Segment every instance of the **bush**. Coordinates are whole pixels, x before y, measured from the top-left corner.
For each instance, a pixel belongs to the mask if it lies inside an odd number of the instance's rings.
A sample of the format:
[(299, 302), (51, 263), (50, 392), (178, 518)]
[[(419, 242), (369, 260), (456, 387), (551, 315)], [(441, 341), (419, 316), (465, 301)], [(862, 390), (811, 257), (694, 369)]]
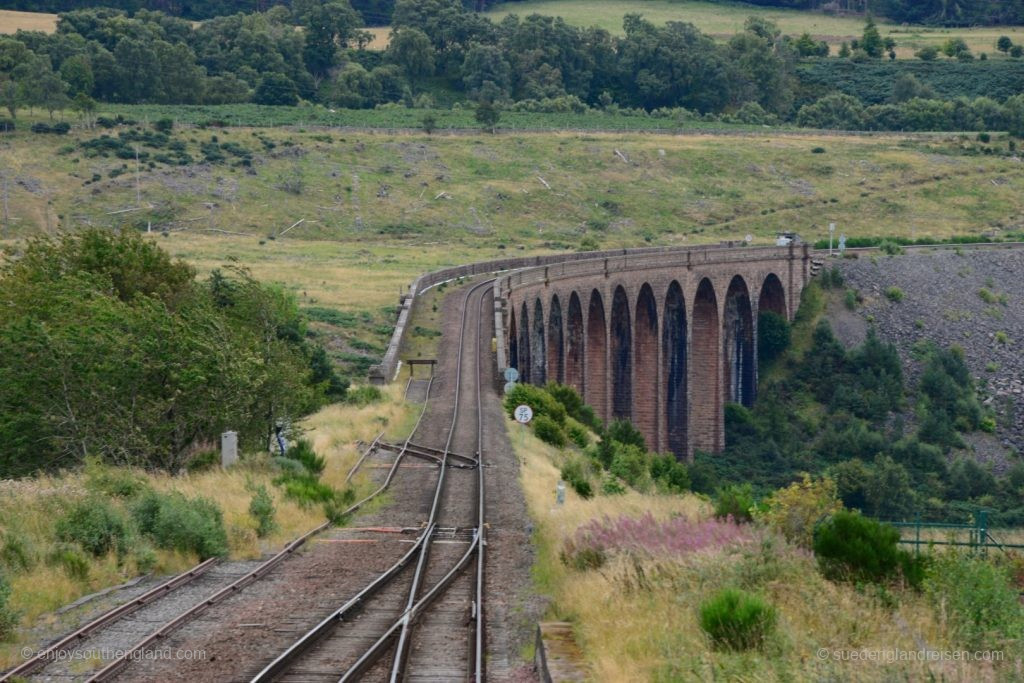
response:
[(150, 485), (144, 476), (129, 468), (108, 466), (103, 464), (99, 459), (91, 458), (86, 461), (85, 471), (86, 477), (85, 487), (92, 491), (101, 495), (123, 498), (131, 498), (148, 489)]
[(559, 448), (564, 448), (568, 442), (566, 435), (562, 428), (551, 418), (546, 415), (536, 415), (532, 421), (533, 429), (536, 436), (544, 442)]
[(174, 121), (170, 118), (164, 117), (153, 122), (152, 126), (157, 132), (168, 133), (174, 129)]
[(560, 474), (561, 479), (567, 482), (580, 497), (584, 499), (590, 499), (593, 495), (593, 489), (588, 479), (583, 464), (578, 460), (573, 459), (566, 463), (562, 468)]
[(199, 473), (209, 471), (220, 465), (221, 461), (221, 456), (219, 452), (213, 449), (207, 449), (196, 453), (186, 462), (185, 469), (191, 474)]
[(650, 459), (650, 474), (660, 489), (668, 493), (682, 493), (690, 490), (690, 480), (689, 473), (685, 464), (677, 460), (674, 454), (670, 453), (652, 455)]
[(11, 572), (25, 572), (30, 570), (36, 565), (38, 558), (35, 548), (29, 536), (14, 529), (9, 528), (0, 535), (2, 542), (0, 546), (0, 569), (6, 569)]
[(627, 491), (617, 477), (609, 473), (606, 473), (601, 485), (601, 491), (603, 495), (616, 495), (623, 494)]
[(642, 433), (628, 420), (615, 420), (609, 426), (606, 434), (606, 438), (619, 443), (629, 445), (634, 445), (643, 451), (646, 451), (646, 444)]
[(0, 573), (0, 641), (7, 641), (13, 636), (14, 630), (18, 623), (20, 615), (10, 604), (12, 589), (9, 582), (4, 574)]
[(505, 396), (504, 405), (509, 417), (513, 417), (515, 409), (518, 405), (529, 405), (533, 411), (535, 418), (542, 415), (551, 419), (559, 425), (564, 424), (567, 412), (563, 405), (542, 388), (527, 384), (518, 384)]
[(883, 240), (878, 246), (880, 251), (890, 256), (895, 256), (903, 253), (903, 249), (897, 242), (890, 240)]
[(70, 578), (81, 581), (87, 580), (89, 575), (89, 558), (79, 546), (71, 543), (57, 543), (47, 556), (47, 563), (51, 566), (59, 566)]
[(892, 526), (864, 517), (858, 513), (841, 510), (819, 525), (815, 533), (813, 547), (823, 575), (832, 580), (879, 583), (902, 576), (909, 585), (916, 587), (920, 586), (924, 573), (923, 562), (897, 547), (899, 532)]
[(795, 544), (808, 549), (812, 548), (815, 525), (824, 518), (843, 508), (838, 498), (836, 483), (828, 477), (815, 480), (805, 473), (802, 481), (776, 491), (766, 500), (756, 515), (759, 521), (781, 533), (786, 539)]
[(716, 518), (725, 518), (729, 516), (737, 522), (748, 522), (752, 520), (752, 513), (755, 503), (752, 487), (748, 482), (743, 484), (731, 484), (724, 487), (717, 492), (714, 504), (714, 513)]
[(715, 646), (725, 649), (739, 651), (762, 647), (769, 636), (773, 633), (777, 620), (777, 614), (775, 609), (758, 596), (735, 588), (728, 588), (719, 591), (700, 605), (700, 626)]
[(120, 511), (104, 498), (93, 497), (73, 504), (67, 513), (56, 521), (55, 533), (58, 540), (70, 543), (76, 543), (95, 557), (101, 557), (112, 551), (116, 552), (120, 559), (127, 553), (131, 532), (130, 522)]
[(588, 447), (590, 440), (587, 429), (574, 418), (568, 417), (565, 424), (565, 431), (570, 441), (578, 447), (582, 449)]
[(381, 391), (378, 387), (370, 385), (365, 385), (352, 389), (348, 389), (345, 395), (345, 402), (351, 404), (361, 407), (376, 403), (383, 399), (383, 395)]
[(758, 313), (758, 360), (764, 363), (770, 362), (776, 358), (789, 347), (791, 339), (791, 328), (785, 317), (772, 311), (765, 310)]
[(274, 532), (278, 527), (275, 518), (276, 511), (273, 503), (273, 499), (264, 485), (259, 485), (252, 488), (253, 495), (249, 507), (249, 513), (257, 523), (257, 536), (262, 539)]
[(352, 489), (345, 489), (344, 491), (336, 492), (328, 501), (324, 502), (324, 511), (326, 518), (332, 525), (341, 526), (347, 523), (349, 516), (347, 512), (348, 508), (352, 505), (355, 499), (355, 491)]
[(903, 290), (898, 287), (890, 286), (885, 291), (885, 295), (891, 302), (897, 303), (903, 300), (905, 296)]
[(286, 475), (274, 481), (282, 487), (286, 496), (294, 500), (303, 507), (309, 507), (315, 504), (326, 503), (334, 498), (335, 492), (332, 487), (319, 481), (317, 477), (308, 473), (296, 476)]
[(1024, 610), (1007, 571), (983, 556), (973, 556), (952, 551), (936, 556), (924, 582), (925, 592), (942, 612), (943, 619), (948, 619), (960, 644), (969, 649), (982, 649), (1005, 639), (1020, 640), (1024, 635)]
[(582, 398), (575, 389), (569, 386), (550, 382), (546, 387), (546, 391), (565, 408), (567, 415), (596, 431), (603, 426), (591, 407), (585, 404)]
[(614, 456), (608, 469), (611, 474), (621, 479), (634, 488), (640, 489), (645, 488), (646, 480), (649, 475), (649, 469), (645, 450), (633, 444), (621, 444), (616, 441), (616, 448)]
[(221, 510), (214, 502), (203, 498), (189, 499), (178, 493), (147, 492), (132, 508), (132, 513), (141, 532), (151, 538), (157, 547), (172, 550), (195, 553), (201, 559), (227, 555), (228, 543)]
[(289, 447), (286, 453), (287, 458), (300, 462), (309, 473), (313, 475), (318, 476), (322, 473), (326, 465), (324, 458), (316, 454), (311, 444), (306, 439), (299, 439)]

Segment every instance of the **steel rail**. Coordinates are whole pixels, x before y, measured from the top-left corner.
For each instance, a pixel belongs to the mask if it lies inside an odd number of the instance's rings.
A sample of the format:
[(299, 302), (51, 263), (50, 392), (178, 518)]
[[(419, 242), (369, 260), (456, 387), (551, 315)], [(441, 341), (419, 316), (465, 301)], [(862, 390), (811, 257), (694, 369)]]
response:
[[(333, 525), (329, 522), (324, 522), (291, 542), (279, 552), (255, 569), (239, 579), (183, 612), (160, 628), (139, 641), (129, 649), (120, 652), (118, 657), (87, 679), (86, 683), (97, 683), (108, 679), (122, 669), (135, 654), (151, 644), (163, 638), (208, 608), (245, 587), (261, 577), (300, 547), (310, 538)], [(404, 453), (399, 453), (395, 460), (383, 485), (366, 497), (349, 507), (344, 514), (350, 514), (383, 491), (389, 486), (395, 471)], [(429, 402), (430, 392), (433, 382), (433, 377), (428, 385), (425, 406), (405, 443), (409, 442), (419, 426), (426, 411), (426, 402)], [(380, 434), (364, 453), (364, 459), (380, 438)]]
[(174, 577), (145, 593), (102, 614), (65, 637), (37, 652), (30, 658), (18, 666), (0, 675), (0, 683), (6, 682), (30, 673), (45, 665), (45, 660), (50, 659), (51, 655), (81, 641), (102, 628), (128, 615), (146, 605), (195, 579), (219, 562), (221, 558), (210, 558)]
[[(408, 597), (406, 616), (401, 619), (401, 630), (399, 634), (392, 663), (390, 680), (394, 683), (403, 679), (413, 627), (415, 622), (411, 617), (414, 611), (420, 587), (430, 555), (430, 536), (435, 528), (444, 488), (445, 475), (461, 407), (461, 390), (463, 378), (463, 360), (469, 304), (475, 292), (493, 284), (493, 278), (473, 286), (466, 293), (463, 304), (460, 325), (460, 341), (456, 364), (454, 399), (452, 418), (442, 456), (443, 460), (427, 524), (427, 542), (423, 545)], [(478, 333), (474, 350), (478, 397), (480, 392), (480, 366), (479, 335)], [(478, 454), (481, 447), (478, 440), (477, 448)], [(480, 416), (478, 412), (478, 437)]]
[(385, 431), (381, 431), (363, 452), (360, 457), (347, 474), (345, 481), (346, 485), (350, 483), (352, 478), (361, 466), (370, 453), (374, 451), (377, 447), (381, 445), (381, 440)]

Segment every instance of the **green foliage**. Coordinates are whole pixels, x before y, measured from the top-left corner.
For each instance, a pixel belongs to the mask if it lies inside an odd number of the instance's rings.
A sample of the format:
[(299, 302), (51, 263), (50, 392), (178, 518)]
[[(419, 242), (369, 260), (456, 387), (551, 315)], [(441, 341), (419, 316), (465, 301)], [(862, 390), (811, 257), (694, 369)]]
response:
[(226, 555), (228, 551), (228, 541), (221, 510), (213, 501), (203, 498), (190, 499), (178, 493), (161, 493), (150, 491), (141, 496), (131, 507), (132, 515), (141, 533), (150, 538), (157, 547), (195, 554), (201, 559)]
[(564, 407), (567, 415), (596, 431), (600, 430), (602, 425), (591, 407), (587, 405), (577, 391), (571, 386), (549, 382), (545, 388), (548, 394)]
[(897, 303), (903, 300), (905, 295), (902, 289), (894, 286), (889, 286), (891, 287), (886, 288), (885, 293), (886, 298), (895, 303)]
[(311, 443), (305, 439), (298, 439), (289, 447), (286, 453), (286, 457), (301, 463), (307, 472), (311, 475), (318, 477), (324, 470), (326, 466), (326, 462), (324, 458), (316, 453)]
[(715, 593), (701, 604), (699, 612), (700, 626), (716, 647), (729, 650), (740, 651), (763, 647), (769, 637), (773, 634), (777, 621), (777, 611), (759, 596), (734, 588), (726, 588)]
[(355, 501), (355, 491), (349, 488), (339, 492), (323, 503), (325, 516), (332, 525), (339, 526), (345, 525), (349, 519), (349, 515), (348, 510)]
[(238, 431), (243, 446), (261, 443), (268, 429), (268, 418), (303, 414), (321, 405), (324, 388), (310, 384), (309, 347), (295, 301), (281, 290), (262, 287), (241, 270), (215, 271), (207, 282), (196, 282), (194, 271), (136, 233), (86, 230), (30, 241), (20, 259), (8, 262), (0, 272), (6, 314), (0, 322), (0, 435), (6, 446), (0, 457), (0, 476), (15, 476), (80, 462), (89, 453), (108, 463), (179, 470), (193, 453), (196, 443), (214, 441), (228, 428)]
[(0, 535), (0, 572), (5, 569), (10, 573), (19, 572), (26, 572), (32, 569), (38, 562), (38, 555), (30, 537), (26, 534), (13, 527), (5, 530)]
[(791, 336), (790, 325), (784, 316), (772, 311), (765, 310), (758, 312), (758, 358), (761, 363), (770, 363), (783, 353), (790, 346)]
[(932, 443), (945, 449), (959, 447), (962, 442), (956, 431), (971, 431), (978, 428), (983, 415), (969, 370), (965, 363), (963, 350), (957, 347), (942, 351), (932, 351), (921, 377), (918, 411), (923, 416), (919, 430), (919, 438), (928, 443)]
[(865, 517), (856, 512), (842, 510), (837, 512), (818, 526), (814, 536), (814, 551), (823, 574), (829, 579), (856, 582), (880, 583), (901, 578), (913, 587), (919, 587), (924, 577), (924, 561), (897, 547), (899, 532), (891, 526)]
[(85, 500), (73, 503), (65, 514), (56, 520), (55, 527), (55, 536), (60, 541), (77, 544), (95, 557), (101, 557), (111, 552), (115, 552), (119, 559), (124, 557), (128, 551), (132, 534), (131, 524), (121, 511), (107, 500), (100, 497), (92, 497)]
[(272, 497), (263, 484), (250, 488), (253, 494), (249, 507), (249, 513), (257, 523), (257, 536), (263, 538), (274, 532), (278, 527), (275, 517), (276, 512)]
[(326, 503), (333, 500), (336, 492), (332, 487), (322, 482), (316, 476), (308, 473), (297, 475), (285, 475), (274, 481), (283, 488), (285, 495), (305, 507)]
[(604, 437), (610, 440), (621, 444), (634, 446), (642, 451), (646, 451), (646, 444), (642, 433), (628, 420), (614, 420), (608, 427)]
[(684, 493), (690, 489), (690, 482), (689, 473), (685, 464), (677, 460), (674, 454), (670, 453), (663, 454), (651, 454), (649, 471), (660, 491), (671, 493)]
[(0, 642), (8, 641), (13, 635), (20, 618), (20, 613), (11, 606), (10, 602), (12, 590), (9, 582), (4, 574), (0, 571)]
[(540, 416), (545, 416), (560, 426), (565, 423), (566, 413), (566, 407), (542, 388), (527, 384), (519, 383), (505, 396), (504, 405), (509, 417), (513, 417), (515, 409), (518, 405), (529, 405), (534, 413), (534, 419)]
[(606, 473), (601, 484), (601, 493), (604, 495), (615, 495), (624, 494), (626, 490), (618, 478), (614, 476), (610, 473)]
[(80, 581), (85, 581), (89, 578), (90, 564), (89, 558), (78, 545), (70, 543), (57, 543), (48, 554), (47, 563), (51, 566), (60, 567), (70, 578)]
[(571, 417), (567, 417), (565, 425), (565, 433), (570, 441), (579, 448), (584, 449), (589, 445), (590, 440), (587, 428)]
[(85, 469), (85, 487), (93, 492), (101, 495), (122, 498), (131, 498), (149, 489), (148, 481), (142, 474), (127, 468), (115, 467), (104, 464), (96, 458), (87, 458)]
[(345, 402), (361, 407), (373, 404), (379, 402), (383, 399), (383, 394), (378, 387), (371, 385), (362, 385), (353, 390), (349, 390), (345, 398)]
[(620, 479), (633, 488), (643, 489), (649, 474), (649, 466), (647, 460), (647, 453), (643, 448), (632, 443), (628, 444), (617, 442), (618, 446), (608, 469), (611, 474)]
[(716, 518), (723, 518), (730, 517), (737, 522), (748, 522), (752, 520), (752, 511), (756, 503), (751, 484), (745, 483), (743, 484), (730, 484), (720, 489), (715, 496), (714, 505), (714, 513)]
[(1024, 609), (1020, 602), (1018, 591), (1005, 568), (997, 565), (988, 557), (949, 551), (937, 555), (928, 571), (924, 584), (925, 592), (942, 614), (942, 618), (950, 622), (958, 644), (968, 649), (981, 649), (1004, 640), (1017, 640), (1024, 637)]
[(536, 415), (532, 421), (532, 425), (535, 435), (544, 442), (559, 448), (564, 448), (568, 442), (565, 432), (560, 425), (551, 418), (546, 415)]
[(590, 499), (593, 495), (593, 489), (587, 475), (584, 463), (577, 459), (567, 461), (562, 468), (560, 474), (561, 479), (567, 482), (580, 497), (584, 499)]

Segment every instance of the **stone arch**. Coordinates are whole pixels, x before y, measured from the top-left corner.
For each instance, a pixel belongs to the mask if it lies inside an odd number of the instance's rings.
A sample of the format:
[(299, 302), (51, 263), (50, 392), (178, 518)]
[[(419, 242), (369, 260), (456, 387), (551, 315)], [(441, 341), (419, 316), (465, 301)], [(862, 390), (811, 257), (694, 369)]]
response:
[(530, 380), (530, 371), (531, 367), (530, 356), (530, 333), (528, 309), (527, 305), (524, 300), (521, 306), (521, 310), (519, 322), (518, 360), (520, 364), (517, 368), (520, 376), (519, 381), (527, 384)]
[(607, 395), (607, 326), (603, 299), (599, 291), (594, 289), (591, 294), (588, 306), (585, 352), (585, 365), (584, 388), (586, 402), (593, 407), (598, 416), (607, 421), (608, 416)]
[(564, 380), (565, 384), (574, 387), (582, 396), (583, 392), (584, 350), (584, 330), (582, 309), (579, 297), (575, 291), (570, 294), (567, 313), (567, 326)]
[(692, 444), (695, 449), (711, 452), (720, 452), (724, 440), (722, 427), (723, 413), (720, 385), (719, 355), (721, 351), (719, 315), (717, 298), (713, 284), (707, 277), (700, 281), (695, 295), (692, 315), (691, 372), (690, 379)]
[(689, 454), (688, 443), (687, 354), (687, 324), (685, 299), (681, 287), (677, 281), (673, 281), (668, 288), (662, 324), (663, 366), (667, 447), (678, 458), (684, 458)]
[(758, 302), (758, 312), (765, 311), (772, 311), (788, 319), (788, 315), (785, 296), (785, 291), (781, 281), (777, 275), (770, 273), (764, 280), (761, 287)]
[(632, 406), (634, 423), (644, 436), (648, 447), (653, 450), (658, 449), (658, 413), (660, 392), (658, 390), (658, 319), (657, 306), (653, 290), (646, 282), (641, 288), (636, 304), (634, 330), (635, 339)]
[(628, 297), (624, 288), (620, 285), (615, 290), (612, 303), (610, 325), (612, 395), (612, 419), (632, 419), (632, 359), (633, 353), (632, 328)]
[(518, 332), (516, 322), (516, 314), (513, 306), (510, 314), (508, 340), (508, 366), (514, 368), (519, 369), (519, 345)]
[(545, 326), (543, 307), (541, 300), (537, 298), (534, 305), (533, 324), (530, 343), (531, 344), (530, 357), (531, 361), (530, 380), (533, 384), (541, 386), (546, 383), (546, 349)]
[(565, 376), (564, 351), (564, 336), (561, 304), (557, 295), (553, 295), (548, 316), (547, 333), (547, 371), (548, 379), (560, 383), (564, 383)]
[(745, 282), (741, 276), (735, 275), (731, 281), (726, 295), (723, 325), (723, 379), (726, 392), (726, 400), (749, 407), (754, 401), (756, 380), (754, 342), (754, 329), (749, 291)]

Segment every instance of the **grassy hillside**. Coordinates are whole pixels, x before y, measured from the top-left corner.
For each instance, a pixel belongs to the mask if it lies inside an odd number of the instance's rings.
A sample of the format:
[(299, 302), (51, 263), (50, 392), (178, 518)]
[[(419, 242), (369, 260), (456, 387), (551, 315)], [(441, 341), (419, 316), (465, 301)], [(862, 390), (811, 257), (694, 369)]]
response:
[[(257, 278), (285, 285), (310, 313), (316, 329), (329, 337), (334, 356), (358, 376), (384, 352), (399, 291), (421, 271), (513, 253), (654, 244), (697, 244), (754, 237), (754, 243), (771, 243), (777, 230), (796, 230), (809, 239), (827, 238), (827, 223), (834, 220), (847, 235), (947, 236), (1020, 230), (1024, 217), (1020, 199), (1024, 178), (1018, 163), (1005, 155), (1007, 140), (997, 136), (988, 145), (959, 135), (908, 139), (896, 136), (852, 137), (799, 134), (687, 135), (502, 133), (498, 135), (367, 134), (323, 129), (177, 129), (162, 139), (141, 126), (75, 131), (65, 137), (18, 132), (0, 139), (1, 171), (8, 178), (10, 219), (0, 230), (7, 249), (17, 250), (19, 240), (65, 227), (100, 226), (151, 230), (163, 246), (207, 271), (231, 260), (250, 267)], [(142, 158), (136, 179), (135, 146)], [(119, 133), (137, 141), (120, 143)]]
[[(614, 33), (622, 33), (622, 19), (625, 14), (638, 13), (656, 23), (671, 21), (689, 22), (717, 38), (724, 39), (742, 30), (744, 21), (751, 15), (762, 16), (776, 22), (785, 34), (798, 35), (808, 31), (816, 40), (825, 40), (835, 47), (860, 36), (863, 30), (863, 18), (848, 16), (831, 16), (815, 12), (763, 7), (739, 3), (725, 5), (697, 0), (681, 2), (670, 0), (526, 0), (502, 4), (487, 14), (496, 20), (513, 13), (523, 15), (534, 13), (563, 17), (568, 23), (584, 26), (596, 25)], [(1001, 35), (1008, 35), (1016, 42), (1024, 38), (1024, 27), (990, 27), (971, 29), (952, 29), (906, 26), (882, 22), (878, 25), (883, 36), (892, 35), (898, 43), (897, 56), (912, 57), (915, 51), (926, 45), (939, 45), (952, 36), (963, 37), (974, 52), (996, 54), (995, 41)]]
[(0, 34), (13, 34), (20, 30), (31, 31), (41, 31), (50, 34), (56, 30), (57, 14), (0, 10)]

